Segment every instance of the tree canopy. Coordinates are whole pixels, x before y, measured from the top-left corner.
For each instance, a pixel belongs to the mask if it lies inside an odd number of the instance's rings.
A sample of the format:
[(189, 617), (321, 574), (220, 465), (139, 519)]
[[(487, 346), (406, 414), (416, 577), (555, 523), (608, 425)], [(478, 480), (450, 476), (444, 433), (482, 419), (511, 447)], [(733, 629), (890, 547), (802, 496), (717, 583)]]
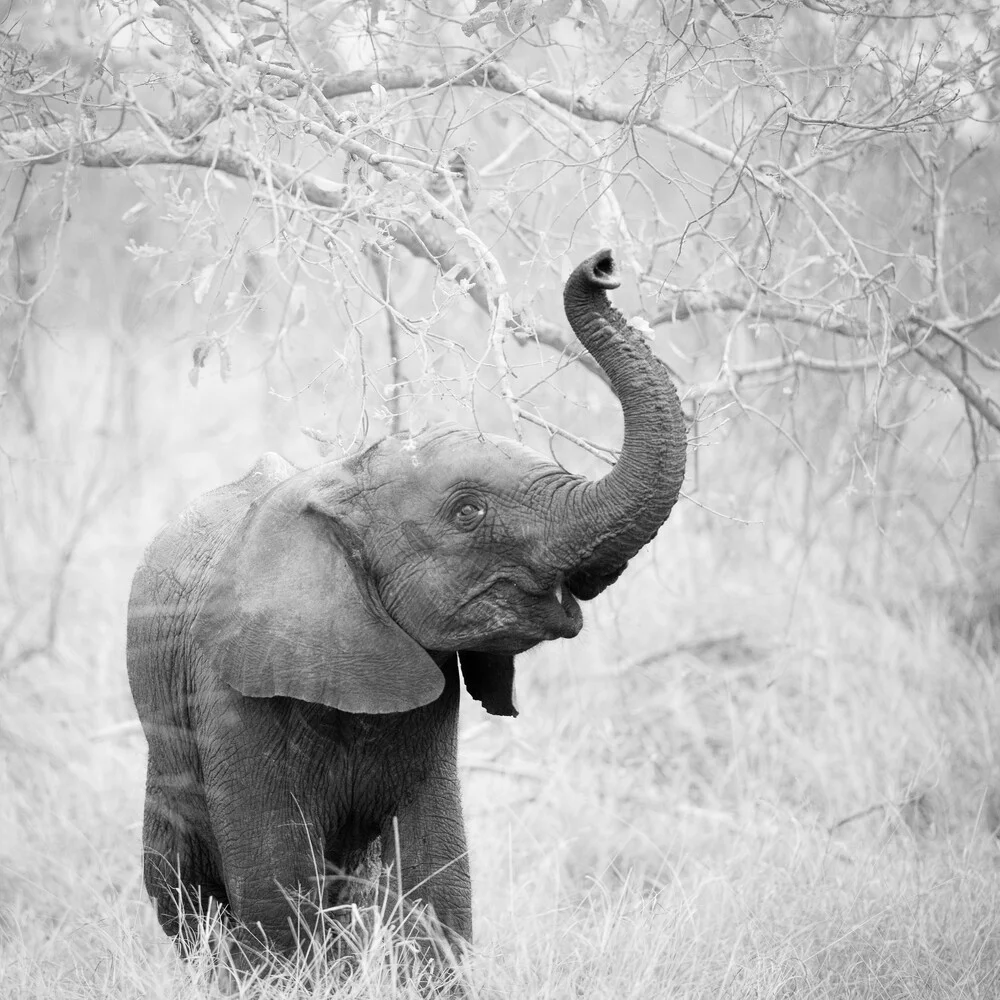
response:
[[(38, 329), (51, 329), (68, 252), (85, 269), (71, 232), (75, 213), (108, 223), (103, 235), (143, 326), (183, 316), (192, 378), (271, 364), (271, 389), (301, 402), (319, 384), (351, 418), (351, 429), (320, 427), (308, 411), (302, 421), (324, 449), (353, 447), (370, 429), (411, 429), (451, 405), (571, 455), (611, 458), (596, 370), (562, 322), (558, 293), (572, 265), (600, 246), (611, 246), (627, 280), (619, 299), (680, 377), (697, 457), (687, 493), (731, 516), (753, 517), (755, 502), (772, 490), (802, 512), (801, 531), (827, 505), (845, 498), (884, 534), (892, 518), (915, 512), (931, 537), (972, 494), (973, 473), (991, 456), (1000, 424), (997, 339), (997, 15), (992, 4), (730, 0), (467, 0), (293, 0), (158, 0), (15, 2), (4, 20), (0, 147), (5, 169), (2, 227), (4, 365), (13, 380)], [(105, 168), (99, 199), (87, 168)], [(708, 467), (716, 486), (698, 493)]]

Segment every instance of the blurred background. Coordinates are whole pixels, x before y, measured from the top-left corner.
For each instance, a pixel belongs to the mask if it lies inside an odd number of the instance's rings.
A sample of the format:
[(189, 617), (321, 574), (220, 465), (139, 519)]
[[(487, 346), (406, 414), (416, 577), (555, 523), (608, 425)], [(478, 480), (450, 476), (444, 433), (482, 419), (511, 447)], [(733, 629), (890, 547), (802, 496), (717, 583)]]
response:
[(237, 3), (233, 0), (5, 0), (0, 21), (0, 996), (187, 996), (216, 988), (178, 966), (141, 890), (139, 851), (145, 749), (124, 676), (124, 626), (131, 575), (156, 530), (202, 492), (238, 477), (266, 450), (307, 466), (443, 419), (518, 437), (577, 472), (600, 475), (622, 440), (619, 405), (570, 334), (560, 296), (570, 269), (600, 246), (612, 247), (624, 281), (612, 297), (677, 375), (690, 427), (686, 499), (617, 585), (587, 608), (585, 634), (520, 658), (520, 719), (496, 721), (467, 701), (461, 750), (478, 914), (475, 976), (512, 996), (996, 996), (998, 981), (996, 634), (1000, 619), (1000, 330), (996, 13), (992, 4), (553, 0)]

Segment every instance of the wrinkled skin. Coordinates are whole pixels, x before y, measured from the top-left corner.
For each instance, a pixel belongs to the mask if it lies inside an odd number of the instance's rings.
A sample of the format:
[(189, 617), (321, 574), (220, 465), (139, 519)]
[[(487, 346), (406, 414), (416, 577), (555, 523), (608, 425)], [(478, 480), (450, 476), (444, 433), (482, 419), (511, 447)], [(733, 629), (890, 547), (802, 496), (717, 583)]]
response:
[(217, 904), (249, 952), (265, 944), (289, 955), (308, 934), (309, 906), (296, 917), (291, 895), (325, 906), (370, 899), (381, 866), (393, 866), (407, 898), (429, 906), (454, 945), (471, 938), (471, 891), (455, 758), (460, 683), (493, 714), (514, 716), (514, 656), (546, 640), (576, 636), (583, 625), (578, 599), (590, 599), (611, 583), (669, 515), (683, 479), (685, 434), (677, 395), (663, 365), (606, 300), (605, 290), (618, 285), (606, 250), (582, 264), (566, 284), (565, 305), (573, 329), (605, 370), (623, 405), (626, 428), (621, 460), (603, 480), (593, 482), (571, 474), (515, 442), (449, 426), (408, 438), (387, 438), (355, 456), (302, 471), (268, 454), (244, 478), (201, 497), (153, 540), (135, 577), (129, 611), (128, 660), (131, 689), (150, 746), (144, 828), (144, 877), (164, 929), (186, 951), (196, 934), (198, 914)]

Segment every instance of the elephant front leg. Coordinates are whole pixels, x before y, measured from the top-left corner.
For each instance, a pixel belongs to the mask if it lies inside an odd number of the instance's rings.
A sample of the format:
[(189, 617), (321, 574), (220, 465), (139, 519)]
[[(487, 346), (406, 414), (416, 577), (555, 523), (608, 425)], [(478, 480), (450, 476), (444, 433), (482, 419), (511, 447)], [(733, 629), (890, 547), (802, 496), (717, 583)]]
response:
[(190, 956), (205, 938), (204, 920), (211, 929), (216, 914), (221, 914), (223, 927), (228, 923), (228, 899), (208, 822), (202, 790), (192, 771), (174, 769), (161, 775), (151, 759), (148, 771), (143, 829), (143, 865), (144, 881), (163, 930), (172, 938), (183, 956)]
[[(436, 930), (414, 912), (415, 903), (426, 907), (443, 930), (449, 946), (458, 953), (472, 938), (471, 887), (467, 849), (457, 775), (427, 780), (408, 804), (384, 824), (381, 835), (383, 864), (389, 871), (385, 888), (390, 901), (397, 900), (408, 935), (435, 940)], [(398, 900), (400, 888), (403, 898)]]
[(241, 925), (236, 933), (237, 949), (243, 956), (238, 965), (257, 966), (274, 954), (288, 958), (300, 950), (308, 950), (322, 939), (325, 874), (322, 840), (315, 827), (299, 817), (293, 818), (282, 812), (269, 815), (261, 809), (262, 820), (246, 825), (238, 834), (223, 839), (222, 846), (226, 869), (231, 910)]

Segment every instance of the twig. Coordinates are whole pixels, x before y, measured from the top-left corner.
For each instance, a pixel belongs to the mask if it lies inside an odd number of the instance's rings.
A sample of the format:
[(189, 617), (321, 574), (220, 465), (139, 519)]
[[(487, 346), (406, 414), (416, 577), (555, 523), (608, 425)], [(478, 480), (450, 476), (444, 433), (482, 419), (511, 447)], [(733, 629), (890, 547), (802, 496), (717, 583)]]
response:
[(837, 821), (828, 828), (828, 834), (832, 834), (842, 827), (873, 814), (880, 812), (885, 812), (888, 807), (886, 804), (875, 804), (864, 809), (854, 813)]
[(914, 347), (915, 352), (950, 381), (964, 398), (994, 430), (1000, 431), (1000, 405), (984, 390), (979, 386), (966, 374), (955, 368), (946, 358), (924, 346)]
[(397, 434), (401, 429), (401, 411), (400, 407), (402, 386), (404, 381), (398, 326), (390, 294), (388, 261), (379, 248), (371, 245), (367, 251), (367, 255), (373, 266), (379, 285), (383, 300), (387, 326), (386, 330), (391, 364), (391, 384), (384, 389), (386, 393), (386, 404), (391, 416), (390, 433)]

